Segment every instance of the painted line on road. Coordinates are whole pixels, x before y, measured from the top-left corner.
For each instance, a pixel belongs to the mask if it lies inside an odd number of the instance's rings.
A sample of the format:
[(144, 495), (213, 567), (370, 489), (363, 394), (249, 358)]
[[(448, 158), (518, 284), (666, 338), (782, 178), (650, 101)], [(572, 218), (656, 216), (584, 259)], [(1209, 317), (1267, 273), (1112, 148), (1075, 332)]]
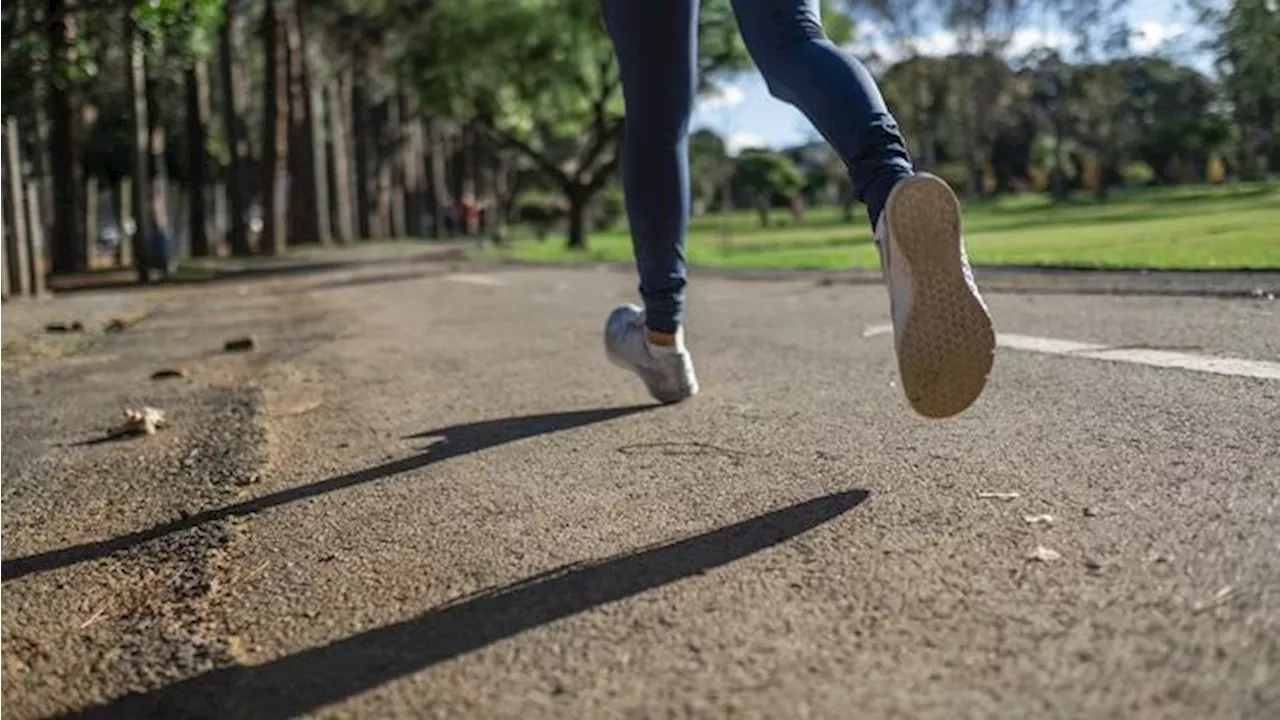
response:
[[(1220, 357), (1148, 348), (1120, 347), (1016, 334), (997, 333), (997, 343), (999, 347), (1023, 351), (1115, 362), (1121, 362), (1215, 374), (1274, 380), (1280, 380), (1280, 363), (1228, 357)], [(892, 324), (868, 326), (861, 335), (865, 338), (893, 334)]]
[(495, 287), (504, 286), (506, 283), (500, 279), (489, 275), (467, 274), (453, 274), (445, 277), (446, 280), (460, 283)]

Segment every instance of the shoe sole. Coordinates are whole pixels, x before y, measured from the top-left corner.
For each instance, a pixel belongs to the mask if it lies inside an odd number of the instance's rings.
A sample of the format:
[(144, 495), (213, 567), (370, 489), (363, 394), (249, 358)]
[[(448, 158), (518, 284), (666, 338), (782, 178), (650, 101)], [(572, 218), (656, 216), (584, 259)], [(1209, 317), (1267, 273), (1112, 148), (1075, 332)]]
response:
[(982, 393), (993, 364), (996, 341), (992, 320), (979, 295), (966, 282), (961, 262), (962, 228), (959, 200), (943, 180), (923, 173), (901, 183), (891, 194), (885, 212), (898, 255), (905, 261), (912, 286), (910, 310), (896, 350), (905, 395), (916, 412), (930, 418), (951, 417), (970, 407)]
[(663, 393), (650, 383), (645, 374), (628, 361), (619, 357), (610, 350), (606, 349), (607, 359), (616, 366), (627, 370), (633, 373), (643, 382), (651, 397), (663, 404), (676, 404), (684, 401), (698, 394), (699, 390), (696, 380), (688, 391), (670, 395)]

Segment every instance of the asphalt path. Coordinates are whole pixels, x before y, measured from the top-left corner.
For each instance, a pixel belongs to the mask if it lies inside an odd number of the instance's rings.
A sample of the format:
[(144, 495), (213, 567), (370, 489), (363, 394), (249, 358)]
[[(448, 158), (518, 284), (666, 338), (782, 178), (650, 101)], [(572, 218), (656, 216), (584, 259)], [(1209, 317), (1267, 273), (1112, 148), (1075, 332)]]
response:
[[(28, 310), (6, 305), (3, 445), (3, 701), (8, 717), (247, 717), (1259, 718), (1280, 716), (1280, 378), (1280, 304), (1264, 298), (1000, 292), (989, 297), (1002, 342), (987, 393), (966, 413), (941, 423), (912, 415), (898, 385), (883, 289), (797, 276), (765, 282), (695, 276), (688, 332), (704, 393), (677, 407), (654, 407), (638, 381), (604, 360), (600, 329), (609, 309), (634, 297), (633, 277), (613, 271), (434, 264), (352, 269), (127, 296), (137, 320), (120, 333), (94, 334), (120, 296), (83, 294)], [(123, 405), (162, 407), (171, 423), (151, 438), (106, 440)], [(25, 315), (91, 318), (85, 342), (52, 341)], [(224, 353), (224, 340), (253, 335), (254, 351)], [(151, 380), (158, 369), (178, 369), (185, 377)], [(1174, 353), (1182, 364), (1150, 362)]]

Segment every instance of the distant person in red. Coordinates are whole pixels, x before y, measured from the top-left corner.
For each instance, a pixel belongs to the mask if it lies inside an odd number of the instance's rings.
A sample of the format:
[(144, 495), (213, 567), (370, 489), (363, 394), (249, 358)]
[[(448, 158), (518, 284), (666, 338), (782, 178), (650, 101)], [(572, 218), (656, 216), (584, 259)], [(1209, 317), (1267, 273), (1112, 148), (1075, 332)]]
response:
[(480, 208), (474, 196), (470, 193), (464, 194), (459, 203), (459, 215), (462, 229), (464, 234), (470, 235), (476, 233), (478, 229), (478, 225)]
[[(856, 197), (867, 205), (888, 285), (899, 366), (907, 399), (918, 413), (931, 417), (949, 417), (967, 408), (982, 392), (993, 361), (995, 338), (991, 320), (972, 275), (963, 246), (959, 203), (947, 184), (935, 176), (915, 172), (902, 135), (867, 69), (825, 37), (819, 14), (819, 0), (732, 0), (743, 39), (772, 94), (802, 110), (847, 164)], [(637, 373), (657, 400), (674, 403), (696, 394), (699, 388), (683, 331), (687, 271), (684, 250), (690, 202), (688, 147), (689, 124), (698, 89), (698, 0), (602, 0), (604, 15), (620, 66), (626, 111), (623, 147), (623, 182), (643, 307), (628, 304), (612, 312), (604, 328), (607, 354), (612, 361)]]

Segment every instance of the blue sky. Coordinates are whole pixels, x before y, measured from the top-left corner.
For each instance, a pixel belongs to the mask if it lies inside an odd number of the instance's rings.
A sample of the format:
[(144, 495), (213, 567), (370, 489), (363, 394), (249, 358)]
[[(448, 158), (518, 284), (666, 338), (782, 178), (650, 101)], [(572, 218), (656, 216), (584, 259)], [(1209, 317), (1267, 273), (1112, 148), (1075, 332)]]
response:
[[(711, 127), (725, 137), (732, 151), (753, 146), (781, 147), (818, 139), (806, 119), (792, 107), (772, 98), (757, 74), (753, 71), (724, 80), (719, 96), (704, 99), (694, 113), (694, 127)], [(1125, 12), (1135, 34), (1130, 45), (1136, 52), (1169, 54), (1206, 72), (1211, 71), (1211, 62), (1204, 54), (1195, 50), (1195, 24), (1192, 15), (1177, 2), (1168, 0), (1131, 0)], [(1034, 47), (1047, 45), (1067, 47), (1071, 42), (1059, 24), (1047, 18), (1033, 18), (1013, 39), (1011, 54), (1016, 55)], [(874, 25), (862, 22), (851, 50), (860, 55), (871, 52), (890, 58), (894, 55), (893, 46), (876, 34)], [(953, 49), (955, 43), (948, 33), (938, 30), (917, 40), (917, 45), (927, 54), (945, 54)]]

